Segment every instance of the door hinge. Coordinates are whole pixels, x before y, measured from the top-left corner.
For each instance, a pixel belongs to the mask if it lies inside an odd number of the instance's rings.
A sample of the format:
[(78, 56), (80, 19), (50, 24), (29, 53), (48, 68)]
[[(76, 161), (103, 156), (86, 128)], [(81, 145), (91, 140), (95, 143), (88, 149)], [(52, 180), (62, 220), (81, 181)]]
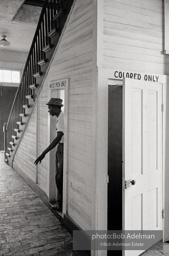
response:
[(161, 104), (161, 111), (164, 112), (164, 104)]
[(107, 183), (109, 183), (109, 175), (107, 175)]
[(166, 218), (165, 217), (165, 210), (163, 208), (162, 213), (162, 219)]

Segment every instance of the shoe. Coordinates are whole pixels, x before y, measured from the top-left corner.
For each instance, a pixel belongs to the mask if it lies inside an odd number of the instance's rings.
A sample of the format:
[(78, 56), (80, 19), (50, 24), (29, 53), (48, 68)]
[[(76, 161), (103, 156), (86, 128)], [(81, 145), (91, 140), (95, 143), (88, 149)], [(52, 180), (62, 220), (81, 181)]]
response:
[(51, 205), (53, 210), (61, 211), (61, 208), (58, 203), (53, 204)]

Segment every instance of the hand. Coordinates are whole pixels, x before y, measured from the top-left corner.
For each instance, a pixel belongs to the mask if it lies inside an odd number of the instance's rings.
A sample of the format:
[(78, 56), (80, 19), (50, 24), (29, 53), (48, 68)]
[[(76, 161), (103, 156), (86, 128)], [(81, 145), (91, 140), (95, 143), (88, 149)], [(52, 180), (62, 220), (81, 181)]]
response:
[(38, 163), (42, 163), (41, 162), (45, 156), (46, 155), (42, 153), (35, 161), (34, 164), (37, 165)]

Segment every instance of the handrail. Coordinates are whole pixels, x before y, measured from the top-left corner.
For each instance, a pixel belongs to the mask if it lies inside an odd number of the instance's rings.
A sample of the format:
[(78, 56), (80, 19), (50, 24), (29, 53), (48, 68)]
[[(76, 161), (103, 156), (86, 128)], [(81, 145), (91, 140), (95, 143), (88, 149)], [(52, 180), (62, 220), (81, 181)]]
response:
[[(50, 3), (53, 2), (59, 6), (60, 3), (60, 8), (58, 8), (57, 10), (61, 9), (62, 5), (62, 1), (54, 0), (46, 0), (42, 9), (37, 27), (35, 33), (30, 49), (25, 65), (22, 75), (21, 81), (15, 96), (11, 110), (9, 116), (7, 123), (7, 129), (8, 127), (9, 121), (11, 117), (12, 111), (13, 111), (16, 100), (17, 97), (23, 82), (25, 73), (26, 73), (27, 66), (29, 65), (29, 62), (33, 52), (37, 38), (37, 35), (43, 21), (44, 15), (46, 11), (46, 10), (49, 6)], [(45, 30), (45, 32), (43, 36), (46, 38), (48, 38), (48, 31)], [(35, 82), (35, 80), (32, 75), (32, 82)], [(56, 6), (55, 4), (54, 6)], [(32, 66), (34, 66), (33, 64)], [(36, 72), (36, 69), (35, 70)]]
[[(11, 138), (13, 135), (14, 131), (17, 127), (17, 122), (21, 120), (20, 114), (24, 114), (23, 105), (27, 105), (26, 95), (34, 95), (34, 101), (38, 93), (41, 84), (38, 84), (38, 87), (36, 89), (36, 95), (30, 87), (32, 85), (37, 85), (37, 77), (41, 75), (41, 67), (39, 63), (45, 58), (46, 50), (51, 47), (55, 48), (57, 45), (51, 45), (51, 41), (50, 34), (54, 29), (59, 36), (63, 28), (66, 19), (71, 7), (73, 0), (46, 0), (42, 9), (37, 27), (35, 33), (25, 65), (22, 76), (21, 81), (15, 96), (9, 116), (6, 127), (6, 144), (5, 151), (7, 154), (7, 146), (11, 140)], [(63, 16), (59, 14), (63, 12)]]

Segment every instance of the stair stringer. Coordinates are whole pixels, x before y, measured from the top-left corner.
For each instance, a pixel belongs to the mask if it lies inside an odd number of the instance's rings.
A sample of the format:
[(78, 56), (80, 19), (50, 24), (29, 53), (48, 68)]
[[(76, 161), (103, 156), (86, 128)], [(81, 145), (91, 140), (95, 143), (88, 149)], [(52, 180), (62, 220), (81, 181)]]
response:
[[(32, 100), (31, 98), (31, 107), (26, 114), (26, 117), (22, 117), (23, 121), (24, 121), (24, 125), (22, 128), (22, 132), (18, 134), (18, 140), (13, 142), (16, 142), (14, 146), (10, 147), (12, 148), (12, 152), (11, 150), (10, 155), (6, 160), (7, 163), (12, 166), (14, 159), (16, 153), (21, 140), (23, 136), (32, 113), (35, 106), (34, 105), (38, 98), (40, 94), (47, 77), (54, 58), (56, 54), (58, 48), (62, 39), (63, 34), (69, 20), (69, 16), (70, 17), (74, 6), (76, 1), (74, 0), (71, 1), (73, 2), (72, 4), (68, 15), (67, 16), (65, 23), (63, 28), (56, 46), (55, 45), (55, 49), (52, 55), (46, 70), (43, 76), (43, 80), (42, 80), (40, 88), (36, 88), (36, 86), (33, 88), (30, 89), (35, 90), (35, 92), (36, 98)], [(28, 100), (28, 105), (29, 103), (29, 98)]]
[[(49, 167), (47, 167), (48, 160), (48, 156), (46, 156), (44, 161), (42, 162), (40, 166), (36, 166), (35, 167), (34, 162), (37, 156), (37, 151), (36, 144), (35, 142), (38, 140), (37, 127), (34, 132), (35, 132), (36, 136), (34, 136), (34, 140), (35, 147), (33, 151), (34, 151), (34, 158), (32, 157), (31, 167), (32, 167), (34, 173), (33, 178), (29, 174), (28, 176), (27, 168), (24, 167), (20, 165), (21, 163), (20, 156), (23, 156), (22, 149), (22, 148), (26, 148), (22, 145), (26, 143), (24, 143), (25, 137), (29, 136), (29, 130), (32, 124), (34, 125), (35, 123), (37, 124), (38, 107), (39, 105), (38, 99), (39, 99), (41, 94), (45, 93), (47, 92), (43, 92), (44, 84), (45, 86), (47, 82), (48, 84), (48, 74), (53, 63), (54, 58), (55, 58), (63, 36), (68, 23), (75, 4), (76, 0), (74, 0), (73, 5), (72, 3), (71, 9), (68, 15), (57, 44), (46, 71), (40, 88), (38, 88), (37, 92), (37, 96), (33, 105), (32, 106), (32, 110), (29, 116), (26, 121), (24, 129), (17, 144), (11, 160), (12, 160), (12, 167), (17, 170), (18, 169), (26, 175), (33, 181), (40, 186), (41, 189), (47, 194), (48, 194), (47, 182), (46, 182), (48, 178), (47, 179), (48, 174), (47, 171), (45, 177), (42, 177), (41, 181), (37, 180), (39, 176), (38, 173), (41, 173), (41, 169), (45, 169)], [(25, 153), (26, 154), (28, 158), (30, 152)], [(46, 110), (46, 115), (48, 119), (48, 116), (47, 112)], [(20, 169), (22, 168), (23, 170)]]
[[(44, 72), (39, 72), (33, 75), (36, 80), (37, 81), (33, 84), (29, 85), (29, 87), (33, 90), (32, 94), (34, 98), (33, 100), (36, 101), (36, 99), (40, 93), (40, 92), (42, 88), (52, 61), (52, 56), (54, 56), (56, 51), (58, 47), (59, 42), (61, 39), (65, 26), (70, 15), (74, 0), (64, 0), (64, 8), (61, 13), (60, 13), (54, 17), (55, 20), (59, 18), (60, 26), (60, 31), (56, 30), (56, 29), (49, 32), (48, 36), (51, 39), (52, 47), (45, 50), (45, 54), (47, 54), (48, 58), (47, 64), (46, 65), (46, 61), (38, 63), (43, 71)], [(5, 161), (10, 165), (12, 165), (14, 157), (21, 139), (23, 135), (28, 122), (32, 112), (32, 108), (34, 104), (34, 101), (33, 103), (29, 108), (29, 105), (23, 105), (23, 107), (28, 113), (25, 118), (25, 111), (23, 111), (24, 113), (19, 113), (18, 120), (15, 120), (19, 122), (20, 122), (20, 118), (21, 114), (24, 120), (24, 124), (20, 132), (20, 128), (14, 129), (13, 133), (9, 135), (11, 137), (8, 143), (10, 144), (6, 150), (5, 157)], [(16, 141), (14, 138), (17, 137)], [(7, 127), (8, 129), (8, 124)]]

